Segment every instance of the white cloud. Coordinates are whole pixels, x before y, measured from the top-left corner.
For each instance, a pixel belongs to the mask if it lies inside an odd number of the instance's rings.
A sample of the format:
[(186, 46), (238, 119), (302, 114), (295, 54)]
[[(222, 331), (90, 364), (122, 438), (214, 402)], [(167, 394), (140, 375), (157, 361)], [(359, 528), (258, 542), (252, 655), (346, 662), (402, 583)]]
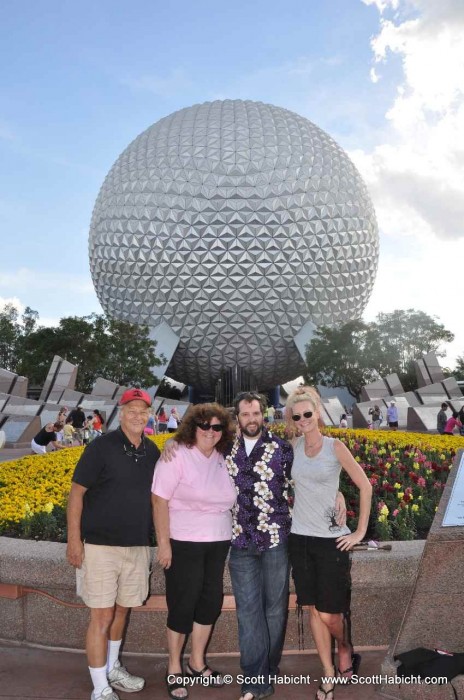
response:
[(417, 243), (409, 238), (405, 250), (404, 239), (398, 236), (384, 245), (381, 251), (379, 267), (374, 290), (364, 315), (365, 320), (371, 321), (380, 311), (388, 313), (396, 309), (414, 308), (421, 310), (438, 319), (446, 328), (454, 333), (455, 339), (451, 344), (444, 346), (447, 358), (442, 362), (453, 369), (457, 355), (464, 355), (464, 329), (460, 310), (459, 291), (459, 282), (462, 276), (462, 262), (464, 258), (464, 238), (457, 241), (442, 241), (437, 246), (437, 241), (431, 238)]
[(25, 306), (18, 297), (9, 297), (5, 298), (0, 296), (0, 312), (4, 310), (5, 306), (10, 304), (17, 309), (20, 314), (25, 310)]
[(401, 73), (393, 102), (385, 115), (389, 135), (369, 152), (358, 150), (350, 154), (366, 180), (375, 205), (381, 236), (381, 250), (378, 276), (372, 297), (366, 310), (366, 318), (371, 319), (380, 311), (391, 311), (397, 308), (416, 308), (438, 317), (448, 329), (455, 333), (456, 339), (447, 352), (447, 362), (452, 366), (457, 355), (464, 353), (464, 335), (456, 292), (464, 258), (464, 62), (464, 2), (456, 0), (361, 0), (367, 5), (375, 5), (380, 13), (379, 33), (372, 39), (373, 61), (371, 80), (375, 83), (391, 76), (390, 63), (395, 71), (400, 60)]
[(380, 18), (380, 32), (372, 41), (374, 65), (370, 75), (374, 82), (380, 78), (376, 67), (381, 63), (387, 65), (394, 55), (401, 59), (402, 77), (394, 101), (386, 115), (390, 128), (390, 143), (379, 144), (371, 153), (353, 154), (371, 189), (382, 232), (388, 235), (388, 228), (384, 226), (393, 207), (408, 229), (408, 220), (412, 215), (419, 224), (417, 231), (421, 236), (432, 233), (442, 239), (456, 239), (464, 235), (464, 104), (464, 3), (451, 0), (439, 3), (431, 0), (416, 0), (409, 2), (375, 2), (382, 14), (389, 9), (409, 10), (414, 7), (417, 17), (405, 20)]

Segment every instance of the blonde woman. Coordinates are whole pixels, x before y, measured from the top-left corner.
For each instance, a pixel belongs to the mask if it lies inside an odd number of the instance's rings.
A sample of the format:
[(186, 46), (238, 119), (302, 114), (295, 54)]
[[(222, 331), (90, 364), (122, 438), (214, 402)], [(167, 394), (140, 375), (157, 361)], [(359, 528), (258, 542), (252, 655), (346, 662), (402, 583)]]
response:
[[(321, 662), (324, 676), (333, 677), (336, 673), (332, 656), (332, 637), (336, 639), (338, 652), (338, 673), (348, 679), (359, 669), (360, 656), (353, 653), (346, 622), (349, 605), (351, 581), (349, 551), (362, 540), (366, 532), (369, 518), (372, 489), (366, 476), (347, 448), (340, 440), (322, 435), (319, 429), (320, 411), (320, 397), (313, 387), (300, 387), (287, 397), (286, 420), (289, 433), (293, 435), (294, 459), (292, 474), (295, 491), (295, 500), (289, 544), (289, 551), (298, 605), (309, 606), (311, 630)], [(335, 499), (338, 493), (340, 470), (345, 470), (360, 491), (360, 510), (357, 529), (353, 533), (337, 524)], [(315, 700), (334, 700), (334, 683), (320, 684)]]

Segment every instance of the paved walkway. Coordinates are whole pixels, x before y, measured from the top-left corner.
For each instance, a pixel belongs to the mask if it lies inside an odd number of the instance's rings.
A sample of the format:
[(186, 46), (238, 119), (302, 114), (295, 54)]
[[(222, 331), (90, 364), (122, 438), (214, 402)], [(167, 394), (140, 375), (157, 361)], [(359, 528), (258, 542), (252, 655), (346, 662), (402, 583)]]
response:
[(31, 448), (2, 448), (0, 451), (0, 462), (8, 461), (17, 459), (24, 456), (33, 454)]
[[(0, 648), (0, 700), (90, 700), (91, 685), (87, 670), (85, 656), (81, 653), (37, 649), (3, 644)], [(316, 656), (305, 654), (284, 655), (281, 665), (281, 673), (294, 678), (296, 682), (276, 686), (275, 700), (313, 700), (319, 681), (306, 682), (307, 676), (318, 679), (319, 665)], [(130, 671), (146, 679), (146, 688), (135, 696), (139, 700), (162, 700), (168, 696), (164, 682), (166, 662), (164, 657), (131, 656), (122, 659)], [(190, 700), (238, 700), (241, 692), (235, 681), (221, 689), (194, 687), (189, 694)], [(378, 686), (370, 684), (338, 687), (336, 693), (337, 700), (379, 700), (376, 690)], [(372, 676), (380, 673), (380, 666), (386, 652), (382, 651), (363, 652), (361, 670), (363, 676)], [(209, 661), (211, 666), (235, 677), (240, 672), (238, 658), (234, 656), (211, 657)], [(121, 700), (129, 698), (126, 694), (121, 693)]]

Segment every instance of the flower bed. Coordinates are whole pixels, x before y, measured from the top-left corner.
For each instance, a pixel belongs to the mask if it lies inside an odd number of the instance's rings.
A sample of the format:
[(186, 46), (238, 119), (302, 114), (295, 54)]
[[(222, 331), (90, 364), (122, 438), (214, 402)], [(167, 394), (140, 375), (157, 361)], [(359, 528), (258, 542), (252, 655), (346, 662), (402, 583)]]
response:
[[(8, 535), (62, 541), (66, 540), (65, 523), (65, 507), (75, 466), (84, 448), (80, 447), (73, 447), (42, 455), (32, 455), (8, 462), (0, 463), (0, 535)], [(161, 450), (165, 441), (172, 435), (167, 434), (150, 437)]]
[[(425, 538), (431, 525), (456, 452), (464, 446), (464, 437), (394, 431), (361, 429), (357, 430), (326, 428), (324, 433), (337, 437), (345, 443), (365, 472), (373, 488), (373, 502), (367, 535), (382, 540), (407, 540)], [(341, 489), (345, 496), (347, 506), (348, 526), (353, 530), (356, 526), (355, 514), (359, 511), (357, 490), (349, 479), (342, 476)], [(274, 431), (281, 436), (285, 437), (285, 425), (278, 424)]]
[[(373, 486), (373, 505), (368, 533), (380, 539), (411, 539), (425, 537), (430, 527), (456, 451), (464, 446), (464, 438), (403, 432), (325, 429), (328, 434), (339, 437), (349, 448), (366, 473)], [(66, 536), (64, 510), (74, 468), (83, 448), (70, 448), (42, 456), (33, 455), (0, 464), (0, 535), (64, 541)], [(347, 503), (349, 527), (355, 527), (354, 515), (358, 508), (357, 491), (348, 480), (342, 479), (342, 487)], [(170, 436), (166, 434), (151, 438), (160, 448)], [(284, 424), (276, 424), (272, 429), (276, 434), (284, 435)]]

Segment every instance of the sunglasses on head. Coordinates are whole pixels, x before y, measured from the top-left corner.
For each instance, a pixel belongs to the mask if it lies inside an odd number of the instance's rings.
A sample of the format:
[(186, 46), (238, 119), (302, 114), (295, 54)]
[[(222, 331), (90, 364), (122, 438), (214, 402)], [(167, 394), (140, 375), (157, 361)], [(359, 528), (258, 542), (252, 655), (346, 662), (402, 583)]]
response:
[(224, 429), (222, 424), (210, 424), (206, 422), (202, 422), (204, 423), (199, 423), (195, 424), (202, 430), (207, 431), (211, 430), (215, 432), (220, 432)]
[(313, 416), (313, 412), (311, 411), (307, 411), (302, 414), (293, 414), (292, 416), (292, 420), (296, 422), (301, 421), (299, 420), (303, 417), (307, 419), (311, 418)]

